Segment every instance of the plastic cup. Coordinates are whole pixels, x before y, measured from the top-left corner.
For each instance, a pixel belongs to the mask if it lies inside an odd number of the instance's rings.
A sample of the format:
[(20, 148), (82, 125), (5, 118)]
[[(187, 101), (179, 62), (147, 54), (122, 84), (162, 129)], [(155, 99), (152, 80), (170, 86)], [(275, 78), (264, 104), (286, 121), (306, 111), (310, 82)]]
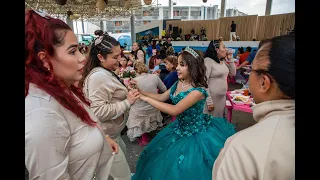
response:
[(249, 90), (248, 89), (244, 89), (243, 92), (244, 97), (245, 96), (249, 96)]

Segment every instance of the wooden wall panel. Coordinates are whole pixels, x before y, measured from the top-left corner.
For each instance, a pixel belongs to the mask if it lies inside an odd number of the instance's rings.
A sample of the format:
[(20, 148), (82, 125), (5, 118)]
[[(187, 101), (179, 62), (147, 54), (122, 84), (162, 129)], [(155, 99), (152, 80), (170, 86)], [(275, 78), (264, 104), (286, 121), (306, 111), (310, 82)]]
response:
[(220, 28), (219, 33), (220, 31), (220, 37), (222, 37), (224, 41), (230, 40), (230, 28), (232, 21), (236, 21), (235, 22), (237, 26), (236, 31), (236, 36), (239, 36), (241, 41), (250, 41), (256, 36), (256, 32), (258, 17), (257, 15), (251, 15), (249, 16), (244, 16), (230, 17), (220, 18)]
[(281, 35), (286, 34), (287, 29), (291, 30), (292, 29), (294, 28), (295, 22), (295, 13), (291, 13), (287, 14), (274, 15), (266, 16), (259, 16), (257, 26), (257, 39), (260, 40), (267, 38), (272, 38), (272, 37)]
[(205, 27), (208, 39), (209, 40), (219, 39), (221, 37), (226, 41), (230, 40), (230, 26), (233, 19), (237, 25), (236, 35), (240, 37), (240, 41), (250, 41), (254, 38), (261, 40), (270, 37), (268, 38), (281, 35), (286, 33), (287, 29), (293, 29), (295, 24), (295, 13), (290, 13), (288, 14), (283, 14), (267, 16), (263, 16), (251, 15), (247, 16), (227, 17), (214, 20), (201, 20), (179, 21), (166, 21), (166, 27), (169, 27), (169, 23), (174, 27), (178, 27), (182, 29), (182, 36), (184, 39), (184, 35), (191, 33), (191, 29), (194, 29), (196, 34), (200, 34), (201, 27)]

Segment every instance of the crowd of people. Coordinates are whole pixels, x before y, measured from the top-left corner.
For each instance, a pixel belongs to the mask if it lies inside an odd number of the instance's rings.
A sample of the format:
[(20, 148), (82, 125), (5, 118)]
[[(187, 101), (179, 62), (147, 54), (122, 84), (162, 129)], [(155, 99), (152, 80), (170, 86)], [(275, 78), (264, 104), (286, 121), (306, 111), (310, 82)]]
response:
[[(133, 43), (132, 52), (127, 57), (123, 52), (118, 41), (106, 33), (100, 33), (90, 46), (86, 56), (81, 51), (76, 37), (68, 25), (61, 20), (40, 14), (33, 10), (28, 10), (25, 15), (26, 23), (25, 50), (26, 54), (25, 65), (25, 153), (25, 164), (29, 174), (29, 179), (80, 179), (89, 180), (93, 179), (106, 180), (111, 176), (116, 180), (178, 180), (182, 179), (213, 180), (294, 179), (295, 161), (295, 34), (285, 35), (261, 41), (252, 61), (252, 71), (249, 77), (249, 89), (257, 105), (253, 106), (253, 117), (259, 123), (237, 133), (235, 127), (224, 118), (228, 76), (235, 76), (237, 70), (235, 59), (221, 40), (212, 40), (205, 53), (188, 47), (183, 48), (181, 52), (175, 52), (169, 38), (165, 42), (147, 41)], [(120, 135), (125, 131), (130, 141), (137, 141), (140, 146), (145, 146), (138, 160), (135, 174), (131, 173), (126, 157), (126, 145)], [(151, 140), (149, 133), (164, 125), (163, 116), (172, 116), (172, 122), (168, 124)], [(120, 75), (129, 67), (133, 68), (135, 76), (126, 83)]]

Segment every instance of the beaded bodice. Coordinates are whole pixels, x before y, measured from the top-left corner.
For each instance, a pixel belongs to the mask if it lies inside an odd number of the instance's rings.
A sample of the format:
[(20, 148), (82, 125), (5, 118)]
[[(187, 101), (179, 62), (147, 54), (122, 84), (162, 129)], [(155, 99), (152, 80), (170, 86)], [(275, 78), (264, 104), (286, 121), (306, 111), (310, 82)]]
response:
[(186, 91), (183, 91), (175, 95), (173, 94), (176, 90), (177, 86), (177, 82), (171, 87), (170, 97), (173, 103), (173, 104), (177, 104), (191, 92), (195, 90), (200, 91), (203, 95), (204, 93), (205, 98), (199, 101), (195, 104), (177, 116), (176, 120), (178, 121), (173, 124), (174, 128), (174, 132), (182, 137), (185, 136), (190, 136), (195, 133), (200, 132), (205, 132), (208, 124), (210, 124), (210, 117), (207, 115), (203, 113), (203, 110), (205, 103), (206, 98), (208, 95), (205, 89), (201, 88), (202, 87), (191, 88)]

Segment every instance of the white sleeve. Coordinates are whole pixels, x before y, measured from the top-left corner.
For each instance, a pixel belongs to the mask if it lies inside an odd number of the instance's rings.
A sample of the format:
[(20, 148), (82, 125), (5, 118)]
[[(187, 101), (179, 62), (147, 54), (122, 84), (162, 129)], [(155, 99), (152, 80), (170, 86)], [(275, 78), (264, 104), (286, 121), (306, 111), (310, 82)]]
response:
[(106, 77), (93, 74), (88, 82), (88, 90), (89, 88), (88, 98), (91, 102), (90, 108), (102, 123), (108, 120), (112, 120), (117, 118), (130, 108), (130, 104), (128, 100), (126, 99), (122, 101), (111, 103), (112, 96), (114, 95), (115, 91), (115, 85), (111, 79), (106, 76)]
[(229, 71), (228, 75), (231, 77), (235, 76), (236, 74), (236, 68), (235, 64), (233, 60), (232, 60), (228, 62), (224, 61), (224, 62), (227, 67)]
[(208, 88), (204, 89), (207, 91), (208, 95), (207, 100), (206, 98), (206, 102), (207, 106), (210, 105), (214, 104), (213, 103), (210, 92), (210, 88), (209, 90), (210, 87), (209, 80), (211, 73), (212, 69), (211, 65), (210, 60), (205, 59), (204, 62), (205, 62), (206, 70), (206, 75), (208, 86)]
[(69, 145), (71, 134), (67, 123), (65, 119), (55, 112), (50, 109), (43, 108), (39, 108), (30, 112), (25, 115), (25, 163), (26, 167), (29, 172), (30, 180), (41, 179), (41, 180), (64, 179), (70, 179), (68, 172), (69, 152)]
[(227, 139), (224, 146), (214, 164), (212, 174), (212, 180), (252, 180), (259, 179), (257, 174), (257, 170), (255, 162), (254, 157), (246, 147), (241, 145), (241, 143), (234, 143), (234, 139), (236, 138), (237, 134), (235, 134)]

